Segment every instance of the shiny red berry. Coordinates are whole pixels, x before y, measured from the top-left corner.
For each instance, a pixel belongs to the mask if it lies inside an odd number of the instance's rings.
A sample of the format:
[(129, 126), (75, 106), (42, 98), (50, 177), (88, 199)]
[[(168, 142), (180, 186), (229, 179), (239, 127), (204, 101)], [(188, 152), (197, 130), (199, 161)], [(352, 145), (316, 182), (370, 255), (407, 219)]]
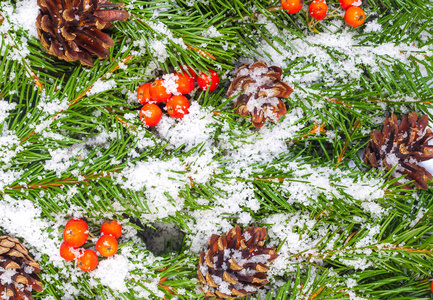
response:
[(342, 9), (347, 10), (349, 7), (354, 6), (358, 6), (362, 3), (361, 2), (360, 0), (339, 0), (340, 4)]
[(87, 249), (85, 250), (84, 250), (81, 256), (77, 258), (77, 265), (81, 270), (86, 271), (90, 271), (96, 268), (98, 264), (98, 259), (97, 255), (93, 250)]
[(80, 219), (71, 219), (66, 225), (63, 234), (64, 239), (66, 243), (73, 247), (79, 247), (83, 245), (87, 240), (88, 236), (88, 226), (86, 222), (84, 220)]
[(212, 91), (216, 89), (219, 83), (219, 77), (216, 71), (209, 69), (207, 73), (201, 72), (197, 78), (197, 83), (203, 91), (209, 89), (209, 91)]
[(430, 285), (431, 292), (433, 293), (433, 280)]
[(141, 121), (148, 126), (152, 127), (153, 126), (157, 125), (160, 121), (162, 116), (162, 112), (160, 108), (155, 104), (152, 104), (148, 103), (143, 106), (139, 113)]
[(285, 9), (288, 13), (293, 14), (294, 14), (298, 12), (302, 9), (304, 2), (304, 0), (281, 0), (281, 4), (284, 10)]
[(108, 257), (112, 256), (117, 253), (118, 247), (118, 243), (116, 239), (112, 236), (108, 235), (104, 235), (100, 237), (96, 243), (96, 250), (103, 256)]
[(160, 79), (156, 80), (150, 85), (150, 98), (154, 101), (160, 102), (164, 102), (168, 100), (171, 96), (173, 94), (167, 92), (166, 88), (162, 85), (164, 81)]
[(140, 86), (137, 93), (137, 98), (139, 103), (143, 104), (143, 105), (147, 103), (151, 100), (150, 95), (150, 87), (152, 83), (149, 82)]
[(175, 75), (179, 78), (175, 81), (177, 85), (178, 85), (177, 90), (180, 94), (187, 94), (191, 92), (194, 88), (194, 83), (195, 85), (194, 78), (190, 76), (186, 73), (175, 73)]
[(179, 96), (174, 96), (170, 98), (167, 102), (167, 111), (169, 115), (175, 118), (183, 118), (185, 114), (188, 114), (188, 108), (190, 107), (190, 103), (186, 97), (181, 95), (177, 95)]
[(117, 221), (113, 220), (108, 220), (103, 223), (100, 230), (100, 233), (104, 235), (110, 235), (117, 239), (121, 236), (122, 232), (122, 227)]
[(313, 0), (310, 5), (309, 8), (309, 12), (312, 17), (317, 20), (322, 20), (326, 17), (328, 9), (328, 7), (324, 1), (322, 0)]
[(360, 8), (355, 6), (351, 6), (346, 10), (344, 18), (346, 23), (352, 27), (356, 27), (360, 26), (364, 23), (365, 19), (365, 12)]
[(64, 241), (61, 245), (60, 248), (60, 256), (64, 259), (68, 261), (71, 261), (75, 259), (75, 252), (78, 252), (79, 250), (70, 246)]

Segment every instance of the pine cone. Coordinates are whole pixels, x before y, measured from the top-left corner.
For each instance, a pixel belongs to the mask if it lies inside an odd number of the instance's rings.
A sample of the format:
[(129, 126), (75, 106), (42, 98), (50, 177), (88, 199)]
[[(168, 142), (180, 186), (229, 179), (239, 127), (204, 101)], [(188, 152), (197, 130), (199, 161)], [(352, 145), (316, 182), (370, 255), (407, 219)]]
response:
[(109, 57), (109, 48), (113, 45), (113, 41), (108, 34), (102, 32), (101, 30), (112, 27), (111, 21), (121, 20), (125, 21), (129, 16), (126, 11), (112, 10), (103, 10), (106, 8), (116, 8), (125, 6), (121, 3), (109, 3), (108, 0), (37, 0), (40, 10), (36, 23), (39, 39), (48, 53), (66, 61), (74, 61), (78, 60), (84, 65), (93, 66), (93, 60), (90, 55), (96, 55), (102, 59)]
[(40, 266), (28, 254), (27, 250), (18, 240), (8, 236), (0, 236), (0, 299), (21, 300), (33, 300), (31, 293), (32, 289), (36, 291), (43, 291), (42, 283), (37, 273), (40, 273)]
[(241, 235), (241, 228), (237, 225), (225, 235), (221, 236), (214, 234), (210, 238), (206, 254), (203, 250), (199, 255), (198, 278), (204, 287), (204, 294), (206, 298), (216, 297), (224, 299), (234, 297), (242, 297), (255, 292), (259, 288), (268, 283), (266, 273), (268, 269), (267, 263), (275, 260), (278, 256), (274, 248), (263, 248), (267, 230), (263, 227), (245, 229)]
[[(428, 160), (433, 158), (433, 146), (428, 146), (428, 141), (433, 138), (433, 134), (430, 129), (426, 129), (429, 120), (427, 115), (423, 115), (418, 120), (418, 115), (414, 112), (404, 115), (399, 125), (397, 118), (394, 114), (384, 120), (382, 131), (376, 130), (371, 133), (370, 140), (366, 147), (363, 159), (365, 163), (373, 167), (390, 171), (396, 164), (397, 166), (392, 176), (395, 178), (406, 174), (406, 178), (410, 180), (414, 180), (414, 183), (417, 188), (428, 189), (427, 183), (432, 181), (432, 175), (423, 167), (418, 165), (418, 162)], [(398, 182), (398, 184), (403, 184), (403, 182)], [(404, 187), (409, 188), (409, 186)]]
[(268, 67), (264, 62), (260, 61), (252, 64), (247, 64), (239, 68), (235, 73), (235, 77), (230, 85), (226, 95), (230, 97), (242, 91), (243, 93), (235, 99), (235, 112), (243, 116), (250, 115), (252, 118), (252, 124), (258, 129), (262, 127), (267, 119), (273, 122), (278, 122), (281, 116), (287, 114), (286, 105), (278, 98), (287, 98), (293, 91), (289, 85), (281, 81), (282, 69), (275, 66)]

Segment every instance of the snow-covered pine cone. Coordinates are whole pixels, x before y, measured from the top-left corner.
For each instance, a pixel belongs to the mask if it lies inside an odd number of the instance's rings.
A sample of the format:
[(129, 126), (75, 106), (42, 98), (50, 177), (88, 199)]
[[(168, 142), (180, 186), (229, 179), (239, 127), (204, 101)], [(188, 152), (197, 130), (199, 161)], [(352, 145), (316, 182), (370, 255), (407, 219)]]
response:
[(242, 92), (241, 94), (234, 99), (236, 108), (235, 112), (243, 116), (250, 115), (252, 119), (252, 124), (258, 129), (262, 127), (267, 119), (273, 122), (278, 122), (281, 116), (285, 115), (287, 112), (285, 104), (280, 98), (287, 98), (293, 91), (291, 87), (286, 83), (281, 81), (282, 69), (276, 66), (268, 67), (263, 61), (247, 64), (239, 68), (234, 75), (235, 76), (227, 92), (227, 98)]
[(31, 294), (32, 290), (38, 291), (42, 291), (43, 289), (42, 283), (37, 273), (41, 272), (39, 264), (34, 261), (28, 254), (27, 249), (16, 239), (9, 236), (0, 236), (0, 299), (21, 300), (31, 300), (33, 299)]
[(96, 55), (102, 59), (109, 57), (109, 48), (113, 45), (113, 41), (109, 35), (100, 31), (113, 26), (110, 22), (120, 20), (124, 21), (130, 16), (126, 11), (114, 10), (107, 10), (104, 8), (117, 8), (125, 6), (121, 3), (109, 3), (108, 0), (37, 0), (40, 10), (36, 23), (39, 39), (48, 53), (66, 61), (74, 61), (78, 60), (84, 65), (93, 66), (93, 60), (91, 55)]
[(418, 162), (428, 160), (433, 158), (433, 146), (428, 146), (428, 141), (433, 138), (433, 134), (430, 129), (426, 129), (429, 119), (427, 115), (423, 115), (418, 119), (417, 113), (413, 112), (403, 116), (399, 125), (397, 117), (393, 114), (384, 120), (382, 131), (376, 130), (371, 133), (370, 140), (366, 147), (363, 159), (365, 163), (373, 167), (388, 171), (397, 165), (396, 169), (392, 176), (395, 178), (403, 175), (407, 175), (405, 178), (409, 180), (414, 180), (414, 183), (417, 188), (428, 189), (427, 183), (432, 182), (432, 175), (423, 167), (417, 164)]
[(275, 260), (278, 256), (274, 248), (267, 248), (263, 247), (266, 236), (266, 230), (263, 226), (258, 228), (252, 227), (246, 229), (241, 234), (241, 228), (237, 225), (225, 235), (220, 235), (213, 234), (209, 240), (208, 247), (206, 252), (202, 251), (199, 255), (198, 278), (203, 285), (204, 294), (206, 298), (217, 297), (218, 299), (223, 298), (242, 297), (255, 292), (261, 287), (268, 283), (266, 275), (267, 270), (269, 269), (267, 265)]

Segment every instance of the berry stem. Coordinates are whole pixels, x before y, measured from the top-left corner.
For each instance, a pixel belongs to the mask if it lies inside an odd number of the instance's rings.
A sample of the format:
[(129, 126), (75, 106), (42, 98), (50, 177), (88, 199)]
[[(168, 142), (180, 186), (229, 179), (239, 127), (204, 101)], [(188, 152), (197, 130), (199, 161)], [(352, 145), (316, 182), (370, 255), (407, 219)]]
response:
[[(310, 31), (313, 31), (317, 33), (321, 33), (316, 29), (316, 25), (321, 21), (316, 21), (315, 23), (314, 20), (316, 19), (312, 18), (310, 22), (308, 23), (308, 27)], [(314, 24), (312, 23), (314, 22)]]
[(280, 4), (280, 6), (276, 6), (268, 8), (267, 10), (270, 11), (274, 11), (283, 10), (283, 8)]
[(326, 17), (326, 19), (329, 19), (335, 17), (345, 17), (339, 13), (336, 14), (337, 11), (339, 11), (339, 8), (336, 9), (329, 13)]

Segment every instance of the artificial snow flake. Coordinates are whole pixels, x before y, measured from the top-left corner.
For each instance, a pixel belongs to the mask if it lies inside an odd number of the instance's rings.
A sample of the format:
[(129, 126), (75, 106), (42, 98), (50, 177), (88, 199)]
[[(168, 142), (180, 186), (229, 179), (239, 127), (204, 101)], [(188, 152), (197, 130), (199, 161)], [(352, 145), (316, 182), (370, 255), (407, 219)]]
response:
[[(151, 215), (146, 218), (149, 220), (154, 220), (158, 218), (162, 218), (174, 214), (183, 207), (184, 200), (179, 196), (179, 192), (189, 181), (186, 174), (186, 166), (178, 159), (173, 159), (165, 161), (149, 157), (148, 161), (139, 162), (125, 169), (121, 173), (112, 175), (122, 187), (138, 191), (144, 191), (147, 198), (147, 206), (149, 207)], [(166, 195), (167, 193), (175, 202), (171, 201)]]

